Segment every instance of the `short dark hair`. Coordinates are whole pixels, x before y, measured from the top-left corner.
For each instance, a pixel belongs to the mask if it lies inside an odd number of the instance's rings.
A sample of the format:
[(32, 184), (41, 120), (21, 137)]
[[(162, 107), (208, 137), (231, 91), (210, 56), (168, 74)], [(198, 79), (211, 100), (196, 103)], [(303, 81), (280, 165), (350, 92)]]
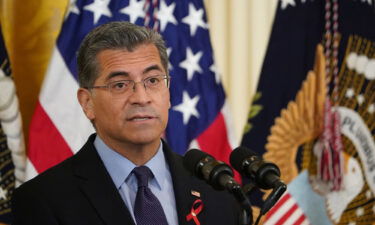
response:
[(99, 74), (98, 62), (96, 57), (99, 52), (110, 49), (114, 50), (119, 49), (125, 49), (128, 51), (132, 51), (141, 44), (154, 44), (158, 50), (162, 65), (168, 76), (168, 55), (167, 55), (165, 43), (161, 35), (155, 31), (148, 28), (139, 26), (125, 21), (119, 21), (115, 22), (111, 22), (97, 27), (88, 33), (82, 42), (78, 51), (77, 59), (79, 83), (80, 87), (92, 87)]

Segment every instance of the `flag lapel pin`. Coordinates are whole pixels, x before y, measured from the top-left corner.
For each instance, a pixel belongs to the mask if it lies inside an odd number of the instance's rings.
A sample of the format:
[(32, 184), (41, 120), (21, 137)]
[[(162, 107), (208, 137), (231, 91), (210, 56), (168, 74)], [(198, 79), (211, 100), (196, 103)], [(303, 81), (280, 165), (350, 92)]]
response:
[(196, 196), (194, 197), (200, 198), (201, 196), (200, 192), (193, 190), (191, 190), (191, 195)]

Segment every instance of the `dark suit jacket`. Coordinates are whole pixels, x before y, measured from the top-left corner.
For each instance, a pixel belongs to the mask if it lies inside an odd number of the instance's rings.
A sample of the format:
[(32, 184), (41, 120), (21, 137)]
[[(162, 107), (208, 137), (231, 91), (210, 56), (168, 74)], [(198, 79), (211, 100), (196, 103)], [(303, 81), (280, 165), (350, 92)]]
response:
[[(133, 225), (134, 223), (128, 210), (96, 150), (93, 144), (96, 135), (92, 135), (87, 142), (77, 154), (20, 186), (14, 193), (12, 207), (14, 220), (13, 225), (31, 224), (36, 225), (120, 225)], [(216, 191), (204, 182), (192, 176), (183, 166), (182, 157), (172, 152), (164, 142), (163, 150), (171, 172), (176, 201), (179, 225), (196, 224), (192, 221), (186, 222), (186, 215), (190, 212), (193, 202), (198, 198), (192, 195), (190, 191), (196, 191), (200, 193), (204, 206), (203, 211), (197, 216), (202, 225), (233, 225), (238, 224), (238, 206), (233, 197), (225, 191)]]

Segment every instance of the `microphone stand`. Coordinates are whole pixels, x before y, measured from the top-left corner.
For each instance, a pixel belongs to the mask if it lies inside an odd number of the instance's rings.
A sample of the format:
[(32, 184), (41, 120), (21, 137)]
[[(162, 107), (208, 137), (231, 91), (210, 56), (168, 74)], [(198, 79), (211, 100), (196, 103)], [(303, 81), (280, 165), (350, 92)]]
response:
[[(277, 181), (274, 185), (273, 191), (272, 191), (264, 202), (263, 206), (260, 211), (260, 214), (257, 219), (255, 223), (255, 225), (257, 225), (259, 222), (260, 218), (268, 212), (280, 198), (285, 191), (286, 191), (287, 187), (282, 181)], [(244, 185), (242, 189), (243, 193), (245, 193), (246, 199), (248, 195), (256, 186), (254, 183), (250, 183), (245, 185)]]
[(233, 178), (233, 172), (231, 168), (225, 164), (219, 161), (212, 161), (211, 163), (201, 166), (202, 174), (205, 180), (215, 188), (219, 190), (224, 188), (234, 195), (236, 199), (240, 205), (242, 209), (239, 220), (239, 225), (252, 225), (253, 219), (252, 210), (250, 201), (244, 192), (240, 184), (237, 183)]
[(227, 190), (228, 190), (233, 194), (240, 205), (242, 209), (239, 220), (239, 225), (251, 225), (253, 221), (253, 218), (251, 204), (248, 198), (245, 194), (241, 187), (238, 183), (234, 182), (231, 182), (227, 183)]

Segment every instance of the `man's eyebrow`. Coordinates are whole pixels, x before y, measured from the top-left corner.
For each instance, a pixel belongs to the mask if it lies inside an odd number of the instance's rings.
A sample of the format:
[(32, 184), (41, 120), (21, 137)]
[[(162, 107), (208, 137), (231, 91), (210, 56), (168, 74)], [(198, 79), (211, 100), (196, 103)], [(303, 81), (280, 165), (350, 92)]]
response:
[[(130, 76), (128, 72), (124, 71), (113, 71), (115, 72), (111, 72), (106, 78), (107, 81), (113, 78), (114, 77), (118, 76), (122, 76), (129, 77)], [(154, 64), (156, 65), (152, 65), (143, 70), (143, 74), (145, 74), (153, 70), (163, 71), (162, 70), (162, 68), (158, 65)]]
[(151, 71), (154, 70), (162, 71), (162, 68), (158, 65), (155, 64), (155, 65), (150, 66), (146, 68), (143, 72), (143, 74), (147, 74), (146, 73)]
[(129, 73), (125, 71), (114, 71), (116, 72), (111, 72), (106, 78), (107, 81), (113, 78), (113, 77), (120, 76), (124, 76), (129, 77)]

